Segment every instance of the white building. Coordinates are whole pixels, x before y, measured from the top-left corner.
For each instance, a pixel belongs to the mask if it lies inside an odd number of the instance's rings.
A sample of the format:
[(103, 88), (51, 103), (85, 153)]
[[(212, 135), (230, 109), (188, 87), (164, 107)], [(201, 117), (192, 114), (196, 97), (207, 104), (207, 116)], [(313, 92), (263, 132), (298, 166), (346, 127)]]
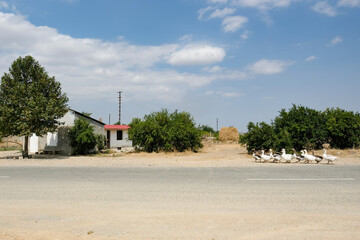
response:
[(36, 136), (34, 133), (29, 139), (29, 153), (51, 152), (55, 152), (64, 155), (71, 155), (73, 152), (73, 148), (71, 147), (70, 140), (68, 133), (70, 128), (74, 126), (75, 120), (81, 118), (89, 122), (94, 129), (94, 133), (105, 136), (104, 123), (74, 110), (70, 108), (67, 112), (61, 119), (57, 120), (63, 124), (58, 127), (57, 132), (51, 133), (50, 132), (43, 136)]
[(129, 138), (128, 131), (130, 127), (126, 125), (105, 125), (105, 129), (107, 133), (107, 148), (112, 149), (110, 148), (115, 148), (119, 150), (122, 148), (128, 147), (132, 147), (132, 142)]

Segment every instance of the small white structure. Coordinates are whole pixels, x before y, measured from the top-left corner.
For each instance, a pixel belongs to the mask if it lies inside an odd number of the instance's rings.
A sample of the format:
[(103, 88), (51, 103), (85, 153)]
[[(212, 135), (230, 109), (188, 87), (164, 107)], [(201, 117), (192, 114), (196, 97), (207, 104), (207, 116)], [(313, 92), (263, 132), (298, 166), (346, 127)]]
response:
[(122, 148), (128, 147), (132, 147), (132, 142), (133, 141), (129, 140), (128, 131), (130, 127), (126, 125), (105, 125), (105, 129), (107, 133), (107, 148), (112, 149), (110, 148), (115, 148), (119, 150)]
[(63, 117), (57, 120), (63, 124), (59, 126), (56, 132), (52, 133), (48, 132), (45, 136), (36, 136), (34, 133), (29, 139), (29, 153), (52, 152), (57, 152), (63, 155), (71, 155), (73, 152), (73, 148), (71, 147), (69, 135), (69, 129), (74, 126), (76, 120), (81, 118), (87, 121), (94, 129), (94, 133), (96, 134), (105, 136), (106, 133), (104, 127), (104, 123), (74, 110), (70, 108), (67, 113)]

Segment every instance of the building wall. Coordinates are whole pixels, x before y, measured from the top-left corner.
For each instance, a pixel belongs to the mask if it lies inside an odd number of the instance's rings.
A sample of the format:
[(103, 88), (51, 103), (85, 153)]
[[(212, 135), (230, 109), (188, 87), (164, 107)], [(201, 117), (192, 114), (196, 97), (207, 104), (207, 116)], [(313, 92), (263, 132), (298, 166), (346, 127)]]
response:
[[(69, 134), (70, 128), (74, 126), (75, 120), (81, 118), (85, 119), (90, 125), (94, 127), (94, 133), (97, 134), (102, 135), (106, 137), (106, 132), (104, 128), (104, 125), (100, 123), (89, 118), (84, 117), (71, 110), (69, 110), (63, 117), (58, 120), (62, 123), (58, 128), (58, 131), (54, 133), (47, 133), (46, 135), (39, 137), (39, 144), (38, 152), (54, 152), (59, 153), (63, 155), (71, 155), (73, 152), (70, 141)], [(29, 140), (30, 142), (30, 137)]]
[(117, 140), (117, 131), (119, 130), (109, 130), (110, 132), (110, 148), (127, 147), (132, 147), (132, 142), (130, 139), (129, 141), (128, 130), (122, 130), (123, 132), (123, 140)]

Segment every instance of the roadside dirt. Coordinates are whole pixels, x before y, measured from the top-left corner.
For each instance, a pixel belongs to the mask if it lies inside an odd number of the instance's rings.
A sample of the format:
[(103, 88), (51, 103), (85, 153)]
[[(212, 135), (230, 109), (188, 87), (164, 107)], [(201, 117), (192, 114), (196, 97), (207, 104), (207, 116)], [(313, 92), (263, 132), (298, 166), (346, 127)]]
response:
[[(105, 167), (109, 166), (124, 167), (143, 167), (147, 166), (176, 167), (183, 167), (187, 166), (192, 167), (231, 167), (271, 165), (275, 164), (280, 165), (289, 165), (286, 163), (259, 163), (254, 161), (252, 155), (248, 155), (246, 149), (235, 143), (205, 143), (204, 148), (197, 153), (189, 151), (182, 153), (122, 153), (106, 154), (87, 156), (76, 156), (36, 155), (31, 159), (3, 159), (7, 156), (19, 157), (20, 153), (16, 151), (8, 151), (0, 152), (0, 166), (80, 166), (98, 166)], [(360, 149), (341, 150), (331, 149), (326, 154), (334, 155), (338, 158), (334, 165), (360, 165)], [(317, 150), (314, 154), (322, 155), (323, 150)], [(319, 164), (328, 164), (325, 161)]]

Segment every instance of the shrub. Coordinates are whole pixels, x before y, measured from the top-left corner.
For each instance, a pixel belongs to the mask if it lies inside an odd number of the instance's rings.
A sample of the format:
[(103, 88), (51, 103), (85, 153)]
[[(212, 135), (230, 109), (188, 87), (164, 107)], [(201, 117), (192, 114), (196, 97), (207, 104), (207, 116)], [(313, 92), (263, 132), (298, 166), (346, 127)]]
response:
[(77, 154), (87, 154), (95, 150), (95, 147), (97, 144), (98, 137), (94, 134), (94, 127), (90, 125), (90, 123), (85, 120), (81, 118), (80, 118), (76, 120), (75, 119), (74, 127), (71, 128), (69, 133), (70, 137), (71, 145), (74, 149), (74, 153)]
[(352, 148), (359, 147), (360, 143), (360, 114), (351, 112), (352, 111), (347, 111), (337, 108), (336, 109), (332, 108), (325, 111), (326, 121), (325, 125), (328, 135), (328, 141), (331, 147), (336, 148)]
[(280, 111), (280, 115), (276, 117), (273, 125), (275, 133), (280, 139), (279, 144), (276, 148), (287, 148), (287, 150), (292, 147), (299, 151), (305, 147), (312, 149), (317, 149), (321, 148), (326, 141), (326, 137), (325, 120), (324, 114), (319, 111), (305, 107), (293, 105), (291, 109), (287, 112), (284, 108)]
[(360, 114), (347, 111), (337, 108), (328, 109), (323, 112), (312, 109), (306, 107), (293, 105), (288, 111), (282, 109), (279, 114), (270, 125), (263, 122), (254, 124), (252, 121), (248, 125), (248, 132), (240, 136), (240, 143), (246, 144), (249, 153), (252, 149), (258, 150), (262, 149), (267, 150), (271, 148), (278, 151), (284, 147), (290, 153), (292, 148), (298, 151), (304, 148), (313, 149), (320, 149), (326, 143), (330, 143), (330, 147), (342, 149), (360, 147)]
[(248, 132), (241, 135), (240, 136), (239, 142), (246, 145), (248, 152), (252, 151), (253, 149), (258, 150), (264, 149), (265, 150), (269, 150), (270, 148), (274, 148), (275, 145), (277, 141), (277, 139), (274, 133), (274, 130), (272, 126), (263, 122), (254, 124), (253, 122), (250, 122), (247, 127), (248, 128)]
[(195, 151), (202, 147), (201, 140), (201, 131), (196, 128), (194, 121), (190, 114), (186, 112), (180, 112), (176, 111), (170, 114), (167, 109), (162, 109), (161, 111), (152, 113), (144, 116), (144, 121), (139, 118), (134, 118), (130, 124), (129, 137), (133, 142), (134, 145), (148, 152), (171, 151), (177, 151), (181, 152), (188, 149)]

